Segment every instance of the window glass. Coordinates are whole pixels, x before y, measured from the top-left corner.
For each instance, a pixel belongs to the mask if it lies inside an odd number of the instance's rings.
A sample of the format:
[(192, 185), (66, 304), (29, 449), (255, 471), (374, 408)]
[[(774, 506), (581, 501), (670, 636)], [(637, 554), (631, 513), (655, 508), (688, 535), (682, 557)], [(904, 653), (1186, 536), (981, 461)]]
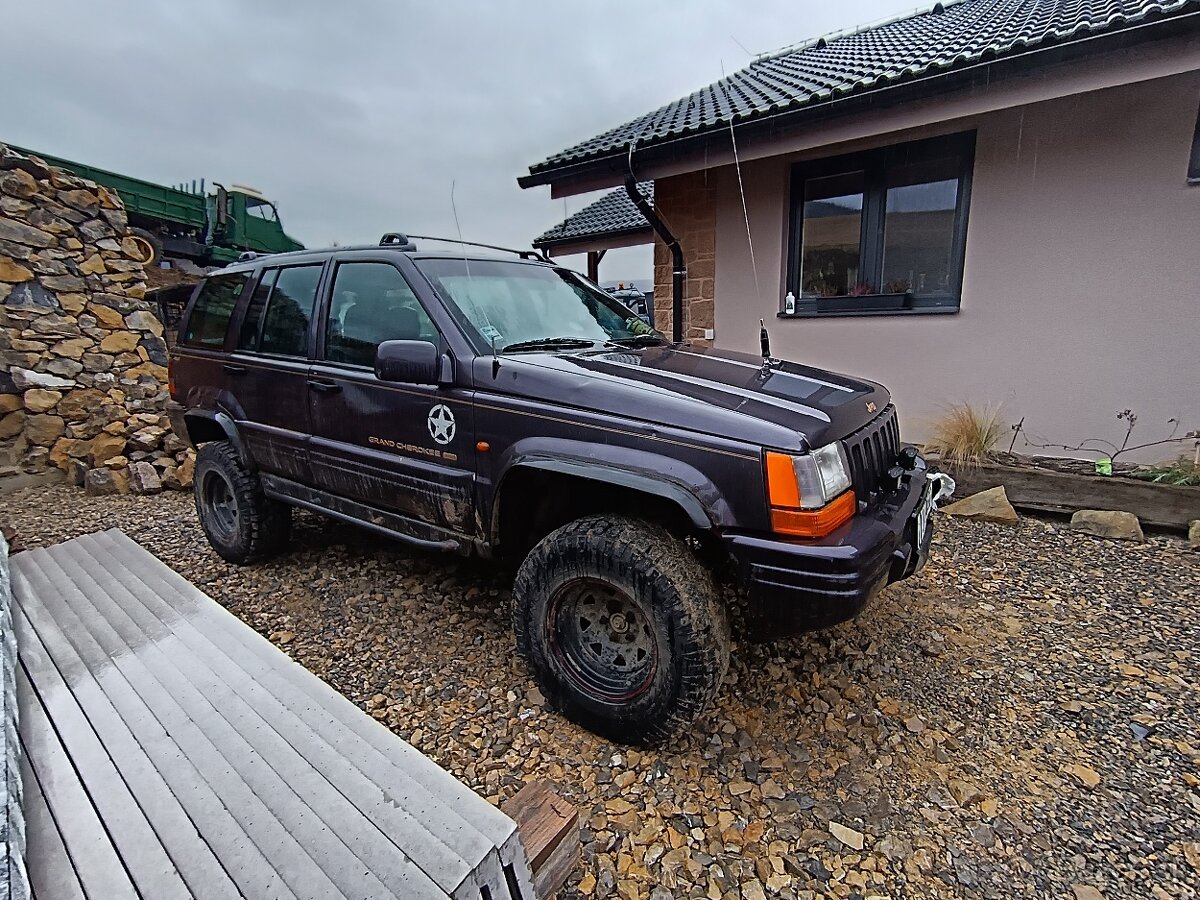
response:
[(259, 333), (264, 309), (279, 271), (278, 269), (268, 269), (263, 272), (252, 297), (247, 307), (239, 334), (238, 349), (253, 351), (257, 349)]
[(896, 145), (797, 166), (798, 191), (793, 194), (792, 220), (798, 233), (789, 262), (788, 289), (797, 296), (796, 312), (846, 314), (928, 308), (957, 308), (961, 289), (967, 203), (974, 136), (970, 132)]
[(239, 296), (249, 277), (249, 273), (230, 273), (210, 277), (205, 280), (189, 317), (182, 342), (217, 347), (223, 346), (228, 325)]
[(885, 203), (882, 293), (946, 294), (957, 288), (952, 271), (955, 218), (959, 185), (955, 172), (956, 160), (947, 162), (899, 167), (888, 170)]
[(362, 262), (339, 264), (336, 271), (326, 327), (325, 358), (331, 361), (373, 367), (377, 344), (387, 340), (423, 340), (440, 345), (439, 334), (401, 273), (389, 263)]
[(280, 270), (270, 294), (265, 313), (258, 348), (260, 352), (289, 356), (307, 356), (309, 326), (317, 287), (322, 267), (318, 265), (284, 268)]
[(429, 259), (419, 260), (417, 264), (480, 347), (501, 350), (512, 345), (557, 338), (575, 338), (597, 342), (641, 339), (648, 335), (658, 336), (632, 309), (568, 271), (549, 267), (497, 260)]
[(864, 173), (860, 171), (836, 176), (809, 179), (805, 184), (803, 212), (801, 270), (801, 295), (805, 297), (825, 297), (851, 294), (860, 283), (860, 250), (864, 192)]

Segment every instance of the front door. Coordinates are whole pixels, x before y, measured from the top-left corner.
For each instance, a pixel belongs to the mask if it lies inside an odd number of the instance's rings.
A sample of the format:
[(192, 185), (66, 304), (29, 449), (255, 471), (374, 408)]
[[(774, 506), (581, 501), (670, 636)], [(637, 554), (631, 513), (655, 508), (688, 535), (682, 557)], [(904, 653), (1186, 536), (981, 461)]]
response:
[(466, 387), (407, 384), (380, 381), (373, 372), (376, 345), (386, 340), (426, 340), (446, 352), (443, 339), (401, 273), (390, 261), (346, 261), (336, 262), (323, 318), (323, 341), (312, 368), (309, 389), (312, 436), (310, 450), (316, 486), (338, 495), (397, 515), (413, 536), (471, 535), (475, 530), (472, 500), (474, 477), (474, 446), (471, 391)]
[(229, 391), (235, 402), (239, 430), (257, 467), (264, 472), (307, 483), (311, 480), (307, 449), (310, 425), (308, 400), (309, 346), (314, 330), (311, 325), (322, 264), (267, 268), (263, 270), (241, 321), (236, 348), (224, 365)]

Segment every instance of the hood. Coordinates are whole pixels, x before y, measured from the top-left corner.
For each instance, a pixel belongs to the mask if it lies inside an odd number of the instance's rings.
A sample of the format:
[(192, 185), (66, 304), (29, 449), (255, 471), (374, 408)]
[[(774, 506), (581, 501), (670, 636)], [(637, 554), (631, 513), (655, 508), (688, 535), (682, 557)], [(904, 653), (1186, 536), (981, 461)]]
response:
[(640, 421), (661, 424), (786, 449), (804, 443), (816, 447), (851, 434), (877, 416), (890, 402), (889, 392), (877, 383), (783, 361), (764, 374), (761, 356), (685, 346), (597, 352), (516, 354), (502, 357), (493, 389), (580, 408), (602, 410)]

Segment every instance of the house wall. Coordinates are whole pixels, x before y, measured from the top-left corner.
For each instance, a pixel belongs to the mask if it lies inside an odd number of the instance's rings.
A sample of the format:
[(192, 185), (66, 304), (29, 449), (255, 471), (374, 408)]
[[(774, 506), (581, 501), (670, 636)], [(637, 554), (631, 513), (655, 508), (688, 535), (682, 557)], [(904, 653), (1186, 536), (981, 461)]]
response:
[[(713, 329), (715, 312), (716, 222), (717, 211), (715, 172), (700, 171), (676, 176), (667, 180), (661, 193), (656, 185), (655, 210), (671, 230), (683, 249), (687, 275), (684, 292), (684, 338), (705, 346), (713, 343), (705, 338), (706, 329)], [(672, 261), (670, 251), (659, 239), (654, 244), (655, 327), (670, 335), (673, 326)]]
[[(660, 207), (683, 242), (689, 261), (687, 334), (696, 335), (712, 308), (716, 347), (755, 351), (760, 316), (768, 321), (776, 355), (876, 379), (893, 390), (907, 439), (921, 440), (930, 421), (950, 403), (1001, 404), (1006, 422), (1024, 418), (1026, 431), (1055, 443), (1074, 444), (1089, 438), (1120, 439), (1124, 430), (1115, 413), (1130, 408), (1139, 416), (1135, 443), (1164, 437), (1171, 417), (1180, 418), (1183, 431), (1200, 427), (1200, 186), (1186, 186), (1185, 175), (1200, 96), (1200, 71), (1192, 72), (981, 114), (838, 146), (749, 161), (741, 166), (753, 246), (752, 255), (736, 172), (733, 166), (661, 179), (656, 187)], [(793, 162), (970, 128), (978, 130), (961, 309), (956, 315), (776, 319), (784, 291), (789, 175)], [(669, 256), (656, 247), (656, 296), (669, 306)], [(1174, 451), (1157, 447), (1140, 457), (1159, 460)], [(709, 276), (709, 247), (715, 245), (715, 271)]]

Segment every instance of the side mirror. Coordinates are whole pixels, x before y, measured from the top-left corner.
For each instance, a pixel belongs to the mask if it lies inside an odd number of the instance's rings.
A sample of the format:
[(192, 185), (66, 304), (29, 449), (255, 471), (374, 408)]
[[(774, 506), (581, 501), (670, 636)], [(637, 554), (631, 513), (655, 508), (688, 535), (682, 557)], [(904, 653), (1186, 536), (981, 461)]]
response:
[(429, 385), (439, 384), (440, 368), (437, 349), (431, 342), (416, 340), (389, 340), (379, 344), (376, 351), (374, 367), (376, 377), (384, 381)]

